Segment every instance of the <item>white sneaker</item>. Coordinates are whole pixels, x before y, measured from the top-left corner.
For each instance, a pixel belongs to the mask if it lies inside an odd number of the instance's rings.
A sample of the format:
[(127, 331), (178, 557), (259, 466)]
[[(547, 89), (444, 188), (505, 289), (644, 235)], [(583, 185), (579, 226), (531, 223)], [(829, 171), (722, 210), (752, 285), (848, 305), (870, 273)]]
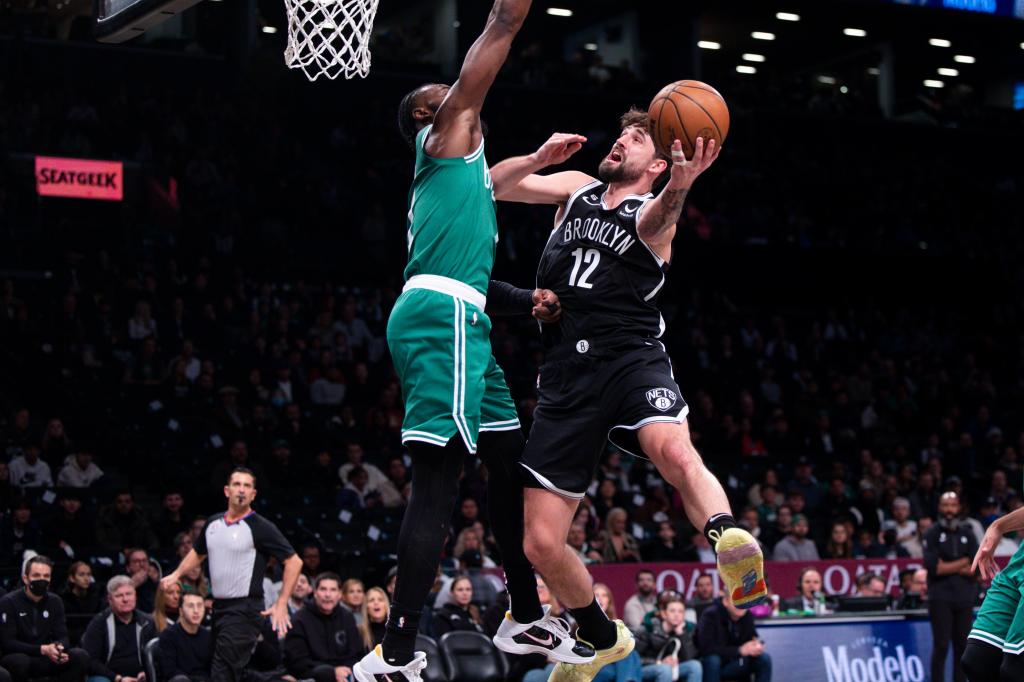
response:
[(587, 664), (595, 658), (595, 650), (587, 644), (573, 639), (568, 630), (568, 624), (564, 619), (553, 617), (550, 612), (550, 605), (544, 605), (544, 616), (540, 620), (525, 624), (517, 623), (508, 611), (492, 641), (496, 647), (505, 652), (515, 654), (527, 654), (536, 653), (543, 654), (556, 661), (572, 664)]
[(378, 645), (353, 666), (353, 674), (356, 682), (422, 682), (421, 673), (427, 665), (426, 654), (421, 651), (415, 652), (413, 659), (407, 665), (399, 667), (388, 664), (382, 657), (381, 646)]

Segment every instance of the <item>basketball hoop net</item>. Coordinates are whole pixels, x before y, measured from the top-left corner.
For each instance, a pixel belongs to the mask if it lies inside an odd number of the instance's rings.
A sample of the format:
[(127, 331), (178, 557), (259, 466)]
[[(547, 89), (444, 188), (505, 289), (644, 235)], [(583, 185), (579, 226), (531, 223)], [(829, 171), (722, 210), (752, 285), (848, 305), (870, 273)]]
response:
[(333, 80), (343, 74), (346, 79), (368, 76), (371, 60), (369, 42), (379, 0), (285, 0), (288, 24), (288, 43), (284, 54), (286, 65), (290, 68), (302, 70), (312, 82), (322, 74)]

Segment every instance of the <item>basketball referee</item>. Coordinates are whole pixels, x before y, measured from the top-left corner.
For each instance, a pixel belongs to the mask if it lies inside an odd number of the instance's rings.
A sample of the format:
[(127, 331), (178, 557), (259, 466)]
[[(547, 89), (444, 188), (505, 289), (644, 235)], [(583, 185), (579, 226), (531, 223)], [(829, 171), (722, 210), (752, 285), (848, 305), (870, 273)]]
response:
[[(236, 468), (230, 474), (224, 493), (228, 500), (228, 511), (210, 517), (191, 551), (184, 557), (176, 570), (162, 580), (162, 587), (168, 591), (185, 574), (197, 567), (208, 557), (211, 589), (214, 600), (213, 619), (214, 652), (211, 675), (212, 682), (239, 682), (257, 641), (263, 616), (269, 616), (274, 629), (282, 638), (291, 626), (286, 605), (302, 568), (302, 561), (276, 526), (250, 508), (256, 495), (255, 476), (250, 469)], [(284, 565), (283, 583), (279, 598), (270, 609), (263, 610), (263, 580), (269, 556), (277, 557)]]

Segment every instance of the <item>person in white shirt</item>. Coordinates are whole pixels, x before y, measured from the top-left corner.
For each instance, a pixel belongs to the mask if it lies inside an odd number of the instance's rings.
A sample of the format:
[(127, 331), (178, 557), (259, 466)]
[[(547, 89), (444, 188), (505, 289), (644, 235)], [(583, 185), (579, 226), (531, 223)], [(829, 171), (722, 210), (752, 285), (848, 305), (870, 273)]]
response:
[(645, 615), (657, 609), (657, 598), (654, 572), (647, 570), (639, 570), (635, 577), (637, 591), (625, 603), (622, 621), (631, 629), (636, 630), (642, 626)]
[(358, 443), (349, 443), (346, 448), (346, 456), (347, 462), (339, 467), (338, 474), (343, 484), (348, 483), (348, 474), (354, 467), (361, 467), (367, 471), (369, 487), (375, 490), (380, 490), (385, 486), (394, 487), (384, 473), (377, 467), (371, 463), (364, 462), (364, 451), (362, 445)]
[(57, 483), (58, 487), (88, 488), (103, 476), (103, 472), (93, 461), (93, 456), (90, 452), (80, 449), (79, 451), (67, 457), (58, 475)]
[(10, 485), (17, 487), (53, 487), (52, 471), (47, 463), (39, 459), (39, 446), (32, 442), (24, 448), (23, 454), (12, 459), (9, 464)]
[(918, 536), (917, 521), (910, 519), (911, 507), (909, 500), (904, 497), (896, 497), (892, 503), (892, 518), (884, 521), (882, 525), (882, 530), (895, 529), (897, 534), (897, 542), (903, 543), (915, 540)]

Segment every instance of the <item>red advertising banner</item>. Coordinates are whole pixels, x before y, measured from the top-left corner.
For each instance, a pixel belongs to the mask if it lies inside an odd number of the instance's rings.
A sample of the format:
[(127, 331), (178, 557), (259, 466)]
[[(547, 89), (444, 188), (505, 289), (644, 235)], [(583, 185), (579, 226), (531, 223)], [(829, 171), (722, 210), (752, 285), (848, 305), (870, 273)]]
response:
[(123, 201), (123, 183), (124, 177), (123, 166), (121, 162), (36, 156), (35, 161), (35, 169), (37, 192), (40, 196), (49, 196), (117, 201)]
[[(798, 579), (802, 568), (813, 566), (821, 572), (826, 594), (849, 594), (854, 591), (856, 578), (864, 572), (878, 573), (887, 583), (888, 590), (894, 594), (898, 591), (900, 571), (910, 568), (923, 568), (922, 559), (862, 559), (858, 560), (823, 560), (808, 562), (765, 562), (770, 590), (784, 598), (796, 596)], [(588, 567), (595, 581), (606, 584), (611, 590), (620, 614), (625, 602), (635, 591), (635, 574), (642, 569), (651, 570), (655, 575), (657, 590), (672, 589), (683, 595), (685, 599), (691, 599), (697, 578), (701, 575), (710, 575), (715, 583), (716, 593), (720, 593), (722, 585), (715, 564), (689, 563), (652, 563), (648, 564), (620, 564), (592, 565)]]

